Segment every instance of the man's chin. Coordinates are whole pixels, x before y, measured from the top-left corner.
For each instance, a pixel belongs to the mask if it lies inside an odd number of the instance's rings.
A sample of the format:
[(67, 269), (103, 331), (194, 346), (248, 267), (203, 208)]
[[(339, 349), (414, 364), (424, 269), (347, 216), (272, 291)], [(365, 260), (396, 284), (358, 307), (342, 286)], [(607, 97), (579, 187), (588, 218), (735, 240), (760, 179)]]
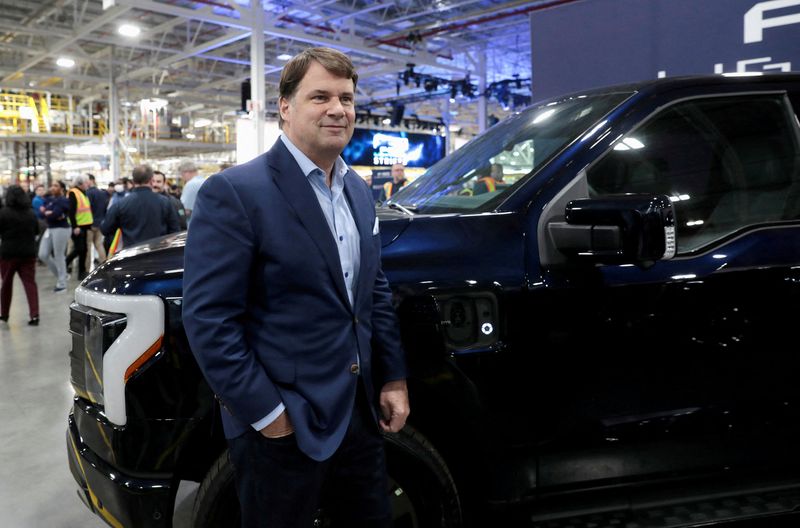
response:
[(332, 149), (336, 149), (340, 151), (345, 148), (350, 139), (350, 135), (345, 136), (331, 136), (324, 142), (326, 147)]

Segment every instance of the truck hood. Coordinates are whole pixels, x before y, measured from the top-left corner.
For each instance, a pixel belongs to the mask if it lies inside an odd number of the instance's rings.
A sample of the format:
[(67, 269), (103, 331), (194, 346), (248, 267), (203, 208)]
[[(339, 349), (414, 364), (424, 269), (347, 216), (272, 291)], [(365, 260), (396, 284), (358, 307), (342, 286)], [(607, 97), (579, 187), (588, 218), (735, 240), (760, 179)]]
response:
[(105, 293), (130, 294), (156, 294), (163, 297), (182, 296), (182, 278), (184, 263), (184, 249), (186, 238), (186, 231), (151, 240), (121, 251), (91, 272), (81, 285), (82, 287)]
[(396, 241), (403, 232), (410, 224), (414, 218), (400, 211), (386, 207), (380, 207), (375, 210), (379, 221), (379, 227), (382, 240), (382, 247), (384, 248)]
[[(81, 286), (88, 289), (105, 293), (130, 294), (156, 294), (163, 297), (182, 297), (182, 279), (184, 264), (184, 248), (186, 240), (186, 231), (148, 241), (123, 250), (97, 268), (82, 282)], [(377, 213), (383, 248), (396, 241), (413, 219), (402, 212), (386, 208), (378, 208)]]

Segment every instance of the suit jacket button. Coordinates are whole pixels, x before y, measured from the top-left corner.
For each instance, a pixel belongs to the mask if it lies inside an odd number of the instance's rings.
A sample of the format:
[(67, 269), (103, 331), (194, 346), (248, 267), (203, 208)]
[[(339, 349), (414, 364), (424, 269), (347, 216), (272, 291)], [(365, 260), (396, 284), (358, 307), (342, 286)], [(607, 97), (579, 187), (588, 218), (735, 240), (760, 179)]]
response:
[(355, 364), (351, 364), (350, 368), (350, 372), (353, 374), (358, 375), (360, 371), (360, 368), (358, 364), (354, 363)]
[(353, 322), (354, 320), (354, 324), (358, 324), (358, 322), (359, 322), (357, 317), (354, 317)]

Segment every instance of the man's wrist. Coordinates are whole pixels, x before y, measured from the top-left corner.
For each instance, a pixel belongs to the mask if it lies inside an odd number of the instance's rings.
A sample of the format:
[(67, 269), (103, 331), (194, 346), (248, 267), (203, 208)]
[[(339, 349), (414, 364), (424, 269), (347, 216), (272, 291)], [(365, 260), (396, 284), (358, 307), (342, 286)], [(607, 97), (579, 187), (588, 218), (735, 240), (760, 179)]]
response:
[(395, 380), (386, 382), (382, 387), (382, 391), (391, 390), (406, 390), (407, 386), (406, 379), (401, 379), (399, 380)]
[(260, 433), (264, 436), (270, 438), (277, 438), (289, 435), (294, 431), (293, 427), (288, 417), (287, 413), (283, 411), (278, 418), (261, 430)]

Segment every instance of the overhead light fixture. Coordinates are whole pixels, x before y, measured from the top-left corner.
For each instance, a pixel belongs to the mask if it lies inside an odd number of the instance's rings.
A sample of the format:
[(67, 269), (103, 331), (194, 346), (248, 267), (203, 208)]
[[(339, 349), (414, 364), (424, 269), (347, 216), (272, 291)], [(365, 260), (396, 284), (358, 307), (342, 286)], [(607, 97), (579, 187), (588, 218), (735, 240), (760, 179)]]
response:
[(74, 67), (75, 63), (76, 62), (72, 59), (67, 57), (59, 57), (56, 62), (57, 66), (64, 68), (70, 68)]
[(143, 111), (152, 111), (157, 112), (168, 105), (168, 101), (164, 99), (160, 98), (147, 98), (139, 101), (140, 106)]
[(386, 125), (390, 125), (391, 123), (391, 118), (387, 117), (382, 120), (382, 124)]
[(118, 26), (118, 33), (126, 37), (135, 37), (139, 36), (141, 32), (141, 28), (139, 26), (132, 24), (126, 23)]
[(200, 128), (205, 127), (212, 124), (212, 120), (205, 118), (199, 118), (194, 121), (194, 125), (196, 128)]
[(282, 61), (286, 61), (292, 58), (292, 55), (286, 53), (282, 53), (284, 54), (281, 54), (276, 57), (277, 59)]

